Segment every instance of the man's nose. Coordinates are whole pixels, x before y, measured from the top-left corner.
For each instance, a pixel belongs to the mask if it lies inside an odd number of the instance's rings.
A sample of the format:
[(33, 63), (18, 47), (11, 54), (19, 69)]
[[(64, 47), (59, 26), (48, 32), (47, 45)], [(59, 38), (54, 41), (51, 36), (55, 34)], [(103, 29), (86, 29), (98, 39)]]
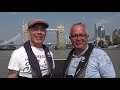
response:
[(41, 30), (39, 28), (38, 33), (41, 33)]

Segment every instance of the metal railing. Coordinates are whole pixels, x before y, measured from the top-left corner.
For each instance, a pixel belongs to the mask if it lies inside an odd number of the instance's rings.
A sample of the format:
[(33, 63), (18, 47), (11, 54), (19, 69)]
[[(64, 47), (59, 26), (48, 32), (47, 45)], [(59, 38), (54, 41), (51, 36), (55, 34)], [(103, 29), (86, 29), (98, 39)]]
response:
[(57, 58), (59, 59), (55, 58), (53, 59), (56, 60), (67, 60), (64, 58)]

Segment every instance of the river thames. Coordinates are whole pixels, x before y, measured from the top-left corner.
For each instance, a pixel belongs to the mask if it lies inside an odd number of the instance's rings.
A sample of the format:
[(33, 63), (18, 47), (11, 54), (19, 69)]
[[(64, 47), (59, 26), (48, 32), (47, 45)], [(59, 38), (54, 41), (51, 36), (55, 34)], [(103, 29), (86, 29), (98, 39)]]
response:
[[(61, 77), (62, 73), (63, 65), (65, 60), (63, 59), (66, 59), (68, 52), (69, 54), (70, 49), (64, 50), (57, 50), (51, 49), (51, 50), (53, 53), (55, 61), (56, 67), (55, 74), (57, 75), (54, 75), (58, 78)], [(8, 71), (7, 67), (8, 67), (9, 60), (12, 52), (12, 50), (1, 50), (0, 53), (0, 78), (5, 78)], [(116, 49), (111, 49), (113, 50), (109, 49), (104, 49), (105, 52), (107, 52), (111, 59), (112, 63), (113, 63), (116, 74), (116, 77), (119, 78), (120, 78), (120, 50)]]

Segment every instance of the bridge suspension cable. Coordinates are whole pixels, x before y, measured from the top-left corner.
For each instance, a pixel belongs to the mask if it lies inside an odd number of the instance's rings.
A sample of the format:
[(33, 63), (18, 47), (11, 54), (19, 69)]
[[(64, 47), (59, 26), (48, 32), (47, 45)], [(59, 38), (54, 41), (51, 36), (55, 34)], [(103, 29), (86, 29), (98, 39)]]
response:
[(11, 40), (5, 41), (2, 43), (0, 43), (1, 46), (4, 45), (10, 44), (9, 43), (14, 41), (18, 39), (20, 36), (20, 34), (17, 34), (17, 35), (10, 39)]

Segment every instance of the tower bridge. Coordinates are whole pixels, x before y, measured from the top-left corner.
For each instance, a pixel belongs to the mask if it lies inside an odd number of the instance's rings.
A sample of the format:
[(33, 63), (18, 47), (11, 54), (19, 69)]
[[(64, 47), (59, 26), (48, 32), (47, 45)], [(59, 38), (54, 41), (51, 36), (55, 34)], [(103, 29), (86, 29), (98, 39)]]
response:
[[(71, 42), (69, 38), (69, 34), (65, 34), (64, 31), (64, 25), (60, 23), (57, 27), (58, 28), (53, 28), (55, 29), (51, 28), (49, 29), (48, 27), (47, 32), (56, 32), (57, 36), (56, 39), (57, 37), (57, 42), (52, 45), (56, 46), (56, 49), (66, 49), (68, 47), (72, 47)], [(3, 47), (1, 48), (12, 47), (21, 47), (19, 46), (23, 45), (23, 43), (30, 39), (30, 37), (27, 30), (27, 25), (25, 22), (22, 26), (22, 29), (23, 35), (18, 34), (10, 39), (5, 41), (1, 43), (0, 44), (0, 48)], [(16, 41), (20, 38), (21, 36), (22, 38), (22, 42), (20, 45), (13, 43)], [(95, 40), (91, 40), (93, 41), (89, 41), (88, 43), (94, 43)]]
[(18, 34), (17, 35), (8, 40), (3, 41), (5, 42), (0, 43), (0, 51), (2, 49), (3, 50), (8, 49), (6, 50), (15, 49), (21, 46), (22, 45), (18, 45), (13, 42), (17, 41), (17, 39), (22, 35)]
[[(58, 28), (52, 29), (54, 28), (48, 29), (47, 28), (47, 32), (56, 32), (57, 36), (57, 44), (56, 48), (59, 49), (65, 49), (66, 47), (66, 45), (64, 39), (64, 24), (63, 26), (60, 22), (58, 26), (56, 27)], [(22, 27), (23, 35), (23, 42), (22, 40), (23, 43), (30, 39), (29, 35), (27, 31), (27, 23), (24, 23)]]

